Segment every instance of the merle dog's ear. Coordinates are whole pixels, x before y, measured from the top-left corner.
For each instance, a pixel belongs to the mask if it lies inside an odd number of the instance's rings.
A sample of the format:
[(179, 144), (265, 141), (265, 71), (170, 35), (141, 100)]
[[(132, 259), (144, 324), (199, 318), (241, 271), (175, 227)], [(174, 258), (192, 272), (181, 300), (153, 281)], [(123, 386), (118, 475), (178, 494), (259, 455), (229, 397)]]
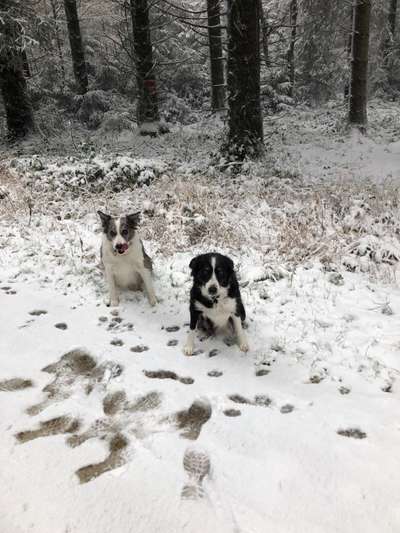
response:
[(199, 256), (197, 256), (192, 259), (189, 264), (189, 268), (191, 269), (193, 275), (193, 271), (195, 270), (197, 263), (198, 265)]
[(126, 218), (128, 226), (134, 229), (137, 229), (140, 223), (141, 213), (140, 211), (133, 214), (126, 215)]
[(97, 211), (98, 214), (101, 220), (102, 226), (104, 231), (107, 231), (111, 218), (111, 216), (100, 211)]

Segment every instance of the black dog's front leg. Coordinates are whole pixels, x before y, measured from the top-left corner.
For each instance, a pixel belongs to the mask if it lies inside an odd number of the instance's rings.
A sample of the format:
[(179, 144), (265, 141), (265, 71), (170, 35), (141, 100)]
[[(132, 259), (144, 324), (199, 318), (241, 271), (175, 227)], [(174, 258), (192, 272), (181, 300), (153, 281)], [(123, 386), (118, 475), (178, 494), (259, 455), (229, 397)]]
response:
[(189, 356), (193, 355), (195, 335), (196, 330), (198, 321), (200, 314), (200, 312), (195, 309), (194, 304), (190, 304), (190, 330), (183, 350), (185, 355)]

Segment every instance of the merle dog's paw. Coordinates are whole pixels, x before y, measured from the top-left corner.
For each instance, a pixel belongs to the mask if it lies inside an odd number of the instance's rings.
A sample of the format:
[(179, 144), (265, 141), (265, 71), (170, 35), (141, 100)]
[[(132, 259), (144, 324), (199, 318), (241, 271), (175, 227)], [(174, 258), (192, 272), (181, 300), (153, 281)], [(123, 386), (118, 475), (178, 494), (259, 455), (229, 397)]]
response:
[(238, 338), (238, 343), (240, 351), (244, 352), (248, 352), (249, 350), (249, 346), (248, 342), (246, 338), (240, 338), (239, 340)]
[(159, 299), (154, 295), (148, 298), (149, 302), (149, 303), (151, 307), (152, 307), (156, 306), (159, 301)]
[(183, 349), (183, 351), (184, 355), (188, 356), (192, 356), (193, 354), (194, 348), (193, 344), (186, 344)]

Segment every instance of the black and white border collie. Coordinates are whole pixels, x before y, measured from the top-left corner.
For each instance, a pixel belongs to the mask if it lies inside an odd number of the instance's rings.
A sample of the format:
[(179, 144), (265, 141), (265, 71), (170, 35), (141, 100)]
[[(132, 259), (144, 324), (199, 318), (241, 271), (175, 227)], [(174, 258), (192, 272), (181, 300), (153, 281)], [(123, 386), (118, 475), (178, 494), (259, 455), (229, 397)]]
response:
[(190, 329), (184, 349), (184, 353), (189, 356), (193, 354), (196, 328), (201, 327), (211, 329), (222, 329), (229, 325), (233, 326), (237, 339), (238, 345), (241, 351), (247, 352), (249, 348), (246, 334), (243, 329), (242, 324), (246, 316), (240, 293), (238, 282), (235, 274), (233, 261), (229, 257), (216, 253), (206, 253), (193, 258), (189, 265), (193, 278), (193, 284), (190, 294)]
[(144, 286), (151, 306), (156, 305), (157, 301), (152, 282), (152, 261), (146, 253), (138, 232), (138, 228), (140, 221), (140, 212), (115, 218), (98, 210), (103, 230), (101, 249), (101, 258), (110, 295), (105, 300), (106, 305), (119, 306), (119, 292), (117, 288), (139, 290)]

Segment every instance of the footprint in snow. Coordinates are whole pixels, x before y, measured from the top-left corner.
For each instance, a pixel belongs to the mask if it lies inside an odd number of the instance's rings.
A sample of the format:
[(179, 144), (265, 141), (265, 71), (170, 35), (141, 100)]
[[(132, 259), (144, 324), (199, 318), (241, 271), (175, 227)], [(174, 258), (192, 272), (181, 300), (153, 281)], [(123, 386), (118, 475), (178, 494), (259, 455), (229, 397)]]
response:
[(170, 379), (178, 381), (184, 384), (194, 384), (194, 379), (190, 377), (182, 377), (178, 376), (175, 372), (166, 370), (151, 371), (143, 370), (144, 375), (151, 379)]
[(342, 436), (357, 439), (363, 439), (367, 437), (367, 434), (358, 428), (348, 428), (346, 429), (338, 429), (337, 433)]
[(182, 490), (181, 495), (182, 499), (188, 499), (195, 500), (204, 497), (203, 479), (210, 474), (211, 464), (210, 459), (207, 453), (203, 451), (189, 448), (184, 452), (183, 464), (184, 470), (187, 476), (187, 480)]

